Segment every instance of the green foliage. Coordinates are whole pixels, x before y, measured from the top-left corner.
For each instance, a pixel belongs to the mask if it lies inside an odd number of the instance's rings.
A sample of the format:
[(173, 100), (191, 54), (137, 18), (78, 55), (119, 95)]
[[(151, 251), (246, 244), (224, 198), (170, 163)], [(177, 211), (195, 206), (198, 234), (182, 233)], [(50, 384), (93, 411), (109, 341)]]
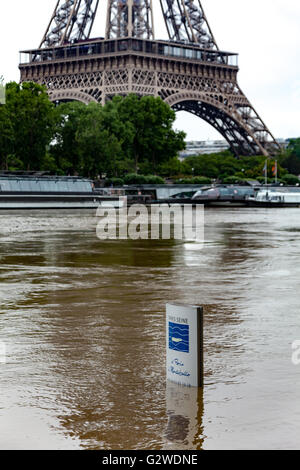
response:
[(158, 174), (165, 177), (170, 176), (172, 177), (181, 175), (182, 174), (187, 174), (188, 171), (189, 173), (189, 167), (187, 167), (185, 163), (180, 161), (178, 157), (174, 157), (162, 163), (158, 166)]
[(70, 171), (90, 176), (103, 173), (116, 177), (123, 177), (126, 173), (139, 170), (146, 173), (154, 172), (157, 166), (162, 162), (176, 156), (179, 150), (184, 148), (184, 133), (175, 131), (171, 128), (175, 119), (175, 114), (168, 105), (159, 98), (149, 97), (139, 98), (135, 95), (129, 95), (124, 98), (119, 96), (115, 97), (103, 107), (99, 104), (92, 103), (87, 106), (77, 103), (68, 103), (58, 106), (57, 113), (59, 118), (56, 133), (56, 142), (51, 151), (56, 161), (58, 166)]
[(39, 170), (45, 157), (46, 147), (50, 142), (53, 136), (55, 123), (54, 105), (49, 100), (45, 87), (31, 82), (27, 83), (19, 84), (13, 82), (6, 85), (6, 104), (3, 106), (6, 114), (10, 123), (6, 128), (8, 133), (13, 133), (13, 138), (12, 149), (16, 159), (22, 162), (23, 169), (28, 170)]
[(238, 160), (228, 151), (215, 154), (205, 154), (197, 156), (193, 156), (185, 158), (185, 163), (189, 166), (190, 170), (194, 176), (205, 176), (212, 179), (217, 179), (221, 173), (227, 175), (234, 174), (239, 168)]
[(240, 180), (234, 176), (231, 176), (223, 178), (222, 182), (225, 184), (234, 184), (238, 182)]
[(128, 148), (135, 163), (136, 173), (140, 163), (147, 161), (152, 163), (152, 171), (155, 171), (158, 165), (162, 162), (176, 156), (179, 151), (185, 149), (185, 133), (172, 130), (176, 116), (174, 111), (163, 101), (159, 97), (145, 96), (140, 98), (132, 93), (124, 98), (118, 97), (113, 98), (111, 107), (116, 107), (119, 120), (127, 123), (133, 135), (133, 138)]
[(300, 159), (300, 138), (295, 138), (297, 139), (291, 139), (288, 146), (288, 150), (294, 154)]
[(300, 138), (296, 138), (298, 139), (291, 139), (287, 148), (287, 149), (282, 152), (281, 159), (281, 163), (282, 167), (286, 169), (288, 173), (296, 175), (300, 175)]
[[(238, 158), (234, 156), (229, 150), (214, 154), (205, 154), (186, 158), (182, 165), (185, 164), (184, 175), (199, 175), (218, 180), (227, 184), (233, 184), (240, 181), (257, 179), (260, 177), (264, 177), (264, 171), (263, 171), (266, 160), (266, 156), (241, 156)], [(272, 169), (275, 163), (275, 160), (268, 160), (268, 176), (274, 180)], [(277, 166), (278, 170), (278, 177), (284, 175), (285, 171), (280, 164), (279, 158), (278, 160)]]
[[(0, 106), (0, 168), (3, 170), (8, 170), (11, 165), (11, 156), (14, 151), (14, 135), (12, 122), (6, 106), (2, 105), (4, 106)], [(22, 167), (22, 163), (20, 161), (21, 165)]]
[(80, 159), (80, 173), (85, 175), (92, 176), (113, 170), (117, 156), (121, 151), (121, 145), (117, 137), (109, 129), (105, 124), (105, 117), (102, 109), (97, 103), (91, 103), (86, 108), (80, 120), (75, 136), (78, 152)]
[(126, 175), (124, 178), (124, 182), (126, 185), (135, 184), (146, 184), (146, 177), (143, 175), (138, 174), (134, 173), (133, 173)]
[(290, 185), (295, 185), (300, 183), (299, 177), (292, 174), (287, 174), (283, 176), (282, 180), (283, 180), (285, 184)]
[(45, 87), (32, 83), (17, 84), (13, 82), (6, 85), (6, 103), (0, 106), (0, 166), (2, 170), (33, 169), (40, 169), (46, 152), (46, 147), (50, 142), (53, 135), (55, 119), (54, 112), (54, 107), (49, 100), (46, 92)]
[(45, 87), (30, 82), (22, 84), (11, 83), (6, 86), (7, 103), (0, 108), (0, 165), (2, 169), (16, 168), (26, 170), (46, 170), (58, 173), (76, 174), (93, 177), (104, 173), (111, 177), (122, 177), (128, 173), (138, 172), (141, 166), (145, 174), (156, 173), (156, 168), (162, 163), (176, 157), (179, 151), (185, 147), (185, 133), (175, 131), (172, 127), (175, 120), (175, 112), (159, 98), (148, 96), (140, 98), (135, 95), (129, 95), (125, 97), (116, 96), (104, 106), (93, 102), (87, 106), (77, 102), (63, 103), (56, 107), (50, 102)]
[(288, 173), (295, 174), (297, 175), (300, 174), (300, 159), (296, 154), (291, 152), (287, 152), (282, 161), (282, 166), (286, 169)]
[(124, 177), (124, 182), (126, 185), (135, 184), (139, 185), (144, 184), (164, 184), (164, 179), (158, 176), (148, 175), (144, 175), (133, 173), (134, 174), (129, 174)]
[(162, 177), (154, 175), (147, 175), (146, 178), (146, 184), (157, 184), (155, 185), (164, 184), (165, 182), (165, 181)]
[(70, 174), (76, 174), (82, 165), (76, 140), (76, 133), (82, 116), (85, 111), (86, 107), (83, 103), (76, 102), (64, 103), (55, 108), (56, 124), (54, 138), (55, 136), (54, 142), (50, 148), (50, 152), (56, 163), (57, 167)]
[(202, 185), (211, 184), (211, 179), (206, 177), (200, 176), (192, 178), (182, 178), (177, 181), (176, 182), (176, 183), (181, 184), (198, 185)]
[(200, 176), (192, 178), (193, 182), (193, 184), (210, 184), (211, 182), (210, 178), (208, 178), (203, 176)]
[[(256, 178), (257, 181), (262, 184), (265, 184), (266, 180), (265, 182), (265, 177), (261, 176), (260, 176)], [(268, 177), (267, 180), (267, 184), (274, 184), (275, 180), (274, 182), (274, 177)], [(286, 184), (284, 180), (278, 178), (277, 181), (277, 183), (281, 183)]]
[(105, 181), (105, 185), (108, 186), (114, 186), (116, 187), (125, 185), (124, 184), (124, 179), (115, 177), (111, 177), (113, 178), (110, 178)]
[[(258, 176), (257, 179), (257, 180), (259, 183), (263, 183), (264, 184), (266, 179), (264, 179), (266, 178), (262, 176)], [(267, 183), (271, 183), (271, 180), (267, 179)]]

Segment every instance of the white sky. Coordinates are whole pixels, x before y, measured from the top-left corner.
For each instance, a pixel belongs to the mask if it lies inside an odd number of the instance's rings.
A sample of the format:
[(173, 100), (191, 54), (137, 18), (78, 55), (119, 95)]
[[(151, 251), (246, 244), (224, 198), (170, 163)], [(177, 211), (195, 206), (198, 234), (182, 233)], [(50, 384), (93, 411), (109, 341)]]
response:
[[(202, 4), (220, 49), (239, 53), (239, 84), (262, 118), (276, 137), (300, 137), (300, 0), (202, 0)], [(57, 0), (0, 0), (0, 72), (6, 81), (19, 80), (18, 62), (19, 60), (18, 51), (38, 47)], [(210, 126), (202, 120), (187, 113), (178, 113), (176, 128), (186, 130), (188, 140), (217, 139), (221, 136)], [(106, 13), (106, 0), (101, 0), (92, 36), (103, 36)], [(156, 38), (167, 38), (158, 0), (154, 0), (155, 30)]]

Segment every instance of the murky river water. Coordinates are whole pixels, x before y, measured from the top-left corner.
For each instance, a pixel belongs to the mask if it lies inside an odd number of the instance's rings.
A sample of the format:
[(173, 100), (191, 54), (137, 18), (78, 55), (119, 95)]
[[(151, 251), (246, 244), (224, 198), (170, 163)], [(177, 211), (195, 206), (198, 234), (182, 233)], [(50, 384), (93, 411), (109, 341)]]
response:
[[(95, 449), (145, 449), (300, 448), (300, 367), (292, 364), (292, 343), (300, 337), (300, 209), (224, 209), (218, 208), (205, 211), (205, 245), (201, 251), (196, 244), (174, 241), (99, 241), (95, 233), (96, 218), (89, 212), (37, 212), (1, 214), (0, 239), (0, 341), (6, 345), (6, 363), (0, 363), (0, 448)], [(204, 393), (165, 383), (165, 302), (176, 301), (205, 305), (205, 387)]]

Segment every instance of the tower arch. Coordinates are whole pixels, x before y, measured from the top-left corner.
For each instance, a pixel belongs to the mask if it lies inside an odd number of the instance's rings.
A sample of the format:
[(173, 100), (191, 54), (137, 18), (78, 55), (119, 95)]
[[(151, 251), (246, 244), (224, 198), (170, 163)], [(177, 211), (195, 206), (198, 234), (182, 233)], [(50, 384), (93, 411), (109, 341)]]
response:
[(252, 132), (251, 127), (246, 125), (241, 118), (240, 114), (234, 109), (231, 104), (218, 97), (207, 96), (205, 93), (190, 92), (182, 93), (178, 92), (165, 99), (165, 102), (169, 104), (175, 111), (186, 111), (204, 120), (218, 131), (228, 143), (235, 154), (246, 155), (256, 154), (260, 153), (264, 155), (268, 155), (267, 150), (262, 146), (260, 142)]
[(48, 91), (48, 95), (50, 99), (52, 102), (63, 101), (78, 101), (86, 105), (92, 102), (97, 102), (97, 100), (93, 97), (87, 93), (80, 91), (72, 89), (64, 89), (62, 90)]

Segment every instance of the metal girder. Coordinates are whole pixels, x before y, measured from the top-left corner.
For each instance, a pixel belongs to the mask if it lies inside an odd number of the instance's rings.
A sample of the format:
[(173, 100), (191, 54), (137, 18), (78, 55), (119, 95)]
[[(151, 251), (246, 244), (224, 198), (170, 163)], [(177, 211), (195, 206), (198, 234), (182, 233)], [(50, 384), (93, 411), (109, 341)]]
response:
[[(54, 12), (42, 41), (40, 47), (50, 47), (87, 39), (90, 34), (98, 6), (100, 0), (58, 0)], [(160, 0), (161, 6), (169, 37), (172, 40), (196, 43), (207, 49), (218, 49), (217, 45), (203, 10), (200, 0)], [(152, 0), (108, 0), (106, 30), (106, 38), (135, 37), (145, 39), (154, 39), (153, 13)]]
[(106, 39), (110, 39), (126, 37), (134, 37), (142, 39), (154, 39), (153, 18), (152, 0), (108, 0), (108, 6), (106, 26)]
[[(48, 27), (39, 47), (50, 47), (87, 39), (90, 34), (98, 6), (100, 0), (58, 0)], [(207, 49), (218, 49), (217, 45), (203, 10), (200, 0), (160, 0), (161, 6), (169, 37), (172, 40), (196, 43)], [(106, 30), (106, 38), (131, 37), (146, 39), (154, 39), (153, 13), (152, 0), (108, 0)]]
[(192, 43), (196, 43), (207, 49), (218, 49), (217, 45), (207, 20), (200, 1), (195, 0), (160, 0), (162, 10), (166, 26), (170, 40), (179, 41), (184, 41)]
[[(199, 101), (188, 101), (189, 100), (174, 104), (173, 109), (177, 111), (187, 111), (201, 118), (210, 124), (226, 139), (234, 153), (237, 155), (254, 155), (261, 154), (266, 155), (278, 152), (280, 149), (277, 143), (266, 127), (262, 128), (260, 133), (256, 130), (246, 130), (245, 122), (240, 122), (232, 116), (210, 104)], [(268, 138), (272, 138), (268, 142)]]
[(99, 0), (58, 0), (48, 27), (41, 43), (40, 48), (45, 47), (52, 47), (87, 39), (89, 38), (94, 21), (99, 2)]

